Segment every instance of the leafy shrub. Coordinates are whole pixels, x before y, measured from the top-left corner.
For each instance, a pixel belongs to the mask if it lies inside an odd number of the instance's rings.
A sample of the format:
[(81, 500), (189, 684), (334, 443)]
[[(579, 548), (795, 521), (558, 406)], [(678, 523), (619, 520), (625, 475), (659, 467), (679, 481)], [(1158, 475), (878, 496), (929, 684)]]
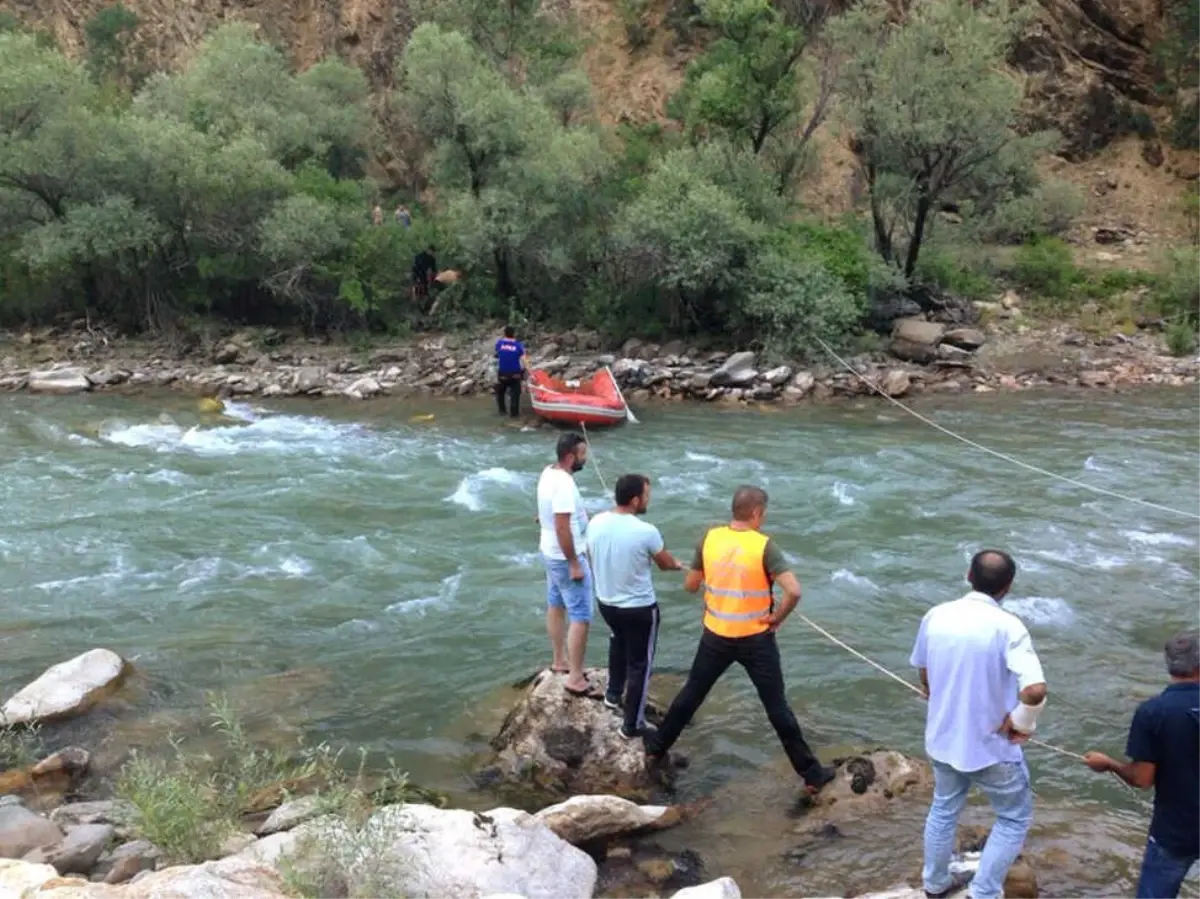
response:
[(991, 214), (978, 223), (976, 231), (980, 239), (990, 242), (1013, 245), (1031, 241), (1041, 237), (1063, 234), (1084, 208), (1084, 200), (1078, 189), (1064, 181), (1048, 180), (1037, 187), (1032, 193), (1012, 198), (997, 205)]
[(1173, 355), (1179, 357), (1191, 355), (1197, 351), (1197, 336), (1195, 327), (1187, 322), (1183, 321), (1176, 321), (1168, 326), (1166, 333), (1166, 341), (1169, 352)]
[(117, 775), (116, 793), (135, 807), (135, 826), (141, 836), (160, 847), (172, 863), (194, 863), (218, 856), (222, 843), (239, 828), (240, 820), (255, 797), (267, 790), (278, 791), (280, 799), (286, 799), (290, 790), (301, 788), (317, 794), (330, 812), (365, 807), (376, 801), (403, 802), (410, 794), (405, 776), (392, 768), (370, 789), (364, 772), (366, 756), (360, 752), (357, 770), (349, 773), (340, 763), (341, 754), (323, 744), (312, 748), (299, 744), (292, 753), (258, 746), (249, 737), (242, 722), (224, 697), (209, 695), (210, 729), (222, 741), (218, 753), (188, 752), (180, 739), (170, 739), (171, 752), (165, 759), (134, 754)]
[(1019, 248), (1015, 256), (1012, 273), (1018, 285), (1043, 297), (1057, 300), (1066, 299), (1080, 279), (1074, 264), (1070, 249), (1066, 243), (1057, 238), (1039, 238)]
[(928, 246), (923, 252), (916, 269), (914, 281), (920, 284), (937, 287), (954, 296), (977, 300), (991, 296), (995, 291), (995, 282), (989, 275), (981, 271), (969, 261), (965, 254), (955, 247)]

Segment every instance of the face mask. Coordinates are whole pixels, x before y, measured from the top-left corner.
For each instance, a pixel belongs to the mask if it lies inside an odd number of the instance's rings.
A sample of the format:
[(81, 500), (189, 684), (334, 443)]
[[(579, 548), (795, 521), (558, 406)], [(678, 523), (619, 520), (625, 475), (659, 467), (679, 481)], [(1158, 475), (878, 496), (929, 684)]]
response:
[(576, 459), (572, 466), (572, 473), (577, 473), (581, 471), (586, 466), (586, 462), (582, 460)]

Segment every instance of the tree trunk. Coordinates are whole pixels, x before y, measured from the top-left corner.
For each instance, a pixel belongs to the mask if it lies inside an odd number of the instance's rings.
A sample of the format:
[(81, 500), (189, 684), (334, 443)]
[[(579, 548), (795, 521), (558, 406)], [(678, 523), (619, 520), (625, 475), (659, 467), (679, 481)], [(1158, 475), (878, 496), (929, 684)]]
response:
[(516, 292), (512, 280), (508, 254), (506, 250), (500, 247), (492, 249), (496, 268), (496, 289), (499, 296), (505, 298), (512, 298)]
[(928, 215), (932, 205), (932, 198), (923, 190), (918, 200), (913, 226), (912, 235), (907, 250), (904, 269), (904, 273), (907, 278), (911, 278), (915, 270), (928, 220)]

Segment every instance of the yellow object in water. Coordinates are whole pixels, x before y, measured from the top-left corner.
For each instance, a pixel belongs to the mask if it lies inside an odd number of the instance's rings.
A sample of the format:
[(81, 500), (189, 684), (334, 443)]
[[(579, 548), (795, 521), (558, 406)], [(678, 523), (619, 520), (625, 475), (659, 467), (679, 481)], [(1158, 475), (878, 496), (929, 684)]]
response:
[(425, 423), (435, 421), (435, 414), (418, 414), (410, 417), (409, 421), (413, 423)]
[(204, 397), (199, 400), (199, 411), (203, 413), (222, 414), (225, 410), (225, 405), (220, 399), (212, 397)]

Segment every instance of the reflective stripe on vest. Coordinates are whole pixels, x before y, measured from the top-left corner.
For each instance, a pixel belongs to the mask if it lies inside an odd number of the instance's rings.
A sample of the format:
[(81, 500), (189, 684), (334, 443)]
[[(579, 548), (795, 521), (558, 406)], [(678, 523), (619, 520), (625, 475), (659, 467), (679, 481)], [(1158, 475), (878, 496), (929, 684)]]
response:
[(764, 553), (768, 537), (756, 531), (732, 529), (726, 526), (712, 529), (706, 536), (702, 550), (705, 582), (705, 607), (704, 626), (715, 634), (728, 637), (745, 637), (764, 632), (768, 629), (762, 619), (771, 612), (772, 598), (771, 585), (764, 568)]

